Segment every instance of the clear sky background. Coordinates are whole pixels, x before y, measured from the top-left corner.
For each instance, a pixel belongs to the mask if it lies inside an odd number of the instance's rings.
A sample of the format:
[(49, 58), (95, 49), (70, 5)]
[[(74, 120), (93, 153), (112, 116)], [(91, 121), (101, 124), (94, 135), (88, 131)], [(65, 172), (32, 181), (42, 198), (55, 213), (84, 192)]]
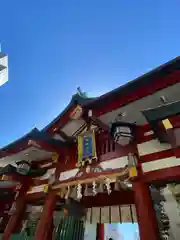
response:
[[(133, 223), (123, 223), (121, 224), (117, 223), (114, 224), (104, 224), (105, 230), (105, 239), (103, 240), (109, 240), (109, 238), (112, 238), (114, 240), (138, 240), (139, 234), (138, 226), (137, 223), (131, 224)], [(87, 224), (86, 222), (85, 232), (85, 236), (84, 240), (95, 240), (96, 238), (96, 224)]]
[(78, 85), (91, 96), (96, 96), (119, 86), (153, 68), (179, 55), (180, 47), (180, 0), (153, 0), (149, 1), (139, 0), (125, 0), (54, 0), (50, 1), (42, 0), (33, 0), (29, 1), (19, 0), (7, 0), (0, 3), (1, 14), (0, 37), (3, 51), (9, 55), (9, 82), (0, 88), (0, 102), (1, 106), (0, 119), (0, 146), (3, 146), (25, 134), (35, 126), (41, 129), (52, 120), (69, 102), (71, 97), (76, 91)]
[(105, 239), (103, 240), (109, 240), (110, 236), (113, 240), (138, 240), (139, 234), (138, 224), (137, 223), (131, 224), (133, 223), (124, 223), (120, 224), (116, 223), (118, 224), (105, 224)]

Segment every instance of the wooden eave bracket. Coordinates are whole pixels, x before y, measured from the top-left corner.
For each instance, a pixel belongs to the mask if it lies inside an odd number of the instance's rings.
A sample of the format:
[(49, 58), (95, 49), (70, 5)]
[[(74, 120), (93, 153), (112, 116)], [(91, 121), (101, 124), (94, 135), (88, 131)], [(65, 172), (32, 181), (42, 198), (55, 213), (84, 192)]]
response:
[(164, 132), (165, 131), (169, 144), (170, 143), (173, 149), (174, 148), (180, 147), (180, 127), (178, 127), (174, 128), (172, 123), (171, 122), (171, 118), (168, 118), (163, 120), (162, 119), (161, 124), (164, 128)]
[(87, 124), (88, 125), (93, 122), (93, 123), (99, 127), (101, 129), (106, 132), (109, 132), (109, 128), (108, 125), (104, 124), (96, 115), (94, 115), (92, 110), (90, 109), (89, 109), (85, 111), (82, 117)]

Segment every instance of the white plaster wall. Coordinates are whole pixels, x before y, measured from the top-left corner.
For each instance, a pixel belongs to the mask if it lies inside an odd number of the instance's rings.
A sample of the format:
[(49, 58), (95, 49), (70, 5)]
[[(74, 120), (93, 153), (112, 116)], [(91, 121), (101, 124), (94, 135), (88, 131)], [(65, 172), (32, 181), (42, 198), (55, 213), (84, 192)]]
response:
[(164, 144), (160, 143), (158, 139), (154, 139), (149, 141), (148, 141), (137, 145), (138, 151), (140, 156), (144, 156), (145, 155), (154, 153), (164, 151), (162, 150), (166, 150), (171, 149), (171, 145), (169, 144)]
[(50, 178), (52, 174), (54, 174), (56, 169), (54, 168), (50, 169), (48, 169), (46, 173), (38, 179), (42, 180), (45, 180)]
[[(148, 172), (163, 169), (171, 167), (180, 166), (180, 158), (177, 158), (174, 156), (169, 157), (165, 158), (157, 159), (153, 159), (153, 155), (152, 155), (152, 159), (146, 162), (143, 162), (142, 164), (142, 168), (143, 172)], [(152, 139), (152, 140), (145, 142), (142, 143), (137, 145), (139, 156), (142, 157), (143, 155), (144, 159), (146, 159), (146, 155), (151, 155), (151, 154), (160, 152), (171, 149), (171, 145), (167, 143), (160, 143), (158, 139)]]
[(143, 172), (148, 172), (156, 170), (163, 169), (171, 167), (180, 166), (180, 158), (175, 158), (177, 157), (173, 156), (172, 157), (156, 160), (148, 162), (142, 163), (142, 168)]

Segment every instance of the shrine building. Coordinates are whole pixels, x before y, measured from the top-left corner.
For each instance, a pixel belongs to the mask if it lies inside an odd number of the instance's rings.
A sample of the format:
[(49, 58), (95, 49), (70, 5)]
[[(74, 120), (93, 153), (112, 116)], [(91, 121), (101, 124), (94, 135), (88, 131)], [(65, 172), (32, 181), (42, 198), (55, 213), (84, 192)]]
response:
[(65, 109), (50, 123), (42, 130), (34, 129), (21, 138), (0, 149), (0, 231), (3, 240), (13, 239), (58, 240), (83, 240), (87, 226), (92, 224), (96, 225), (96, 240), (105, 240), (104, 231), (104, 224), (115, 223), (138, 223), (140, 240), (155, 240), (162, 239), (176, 240), (180, 239), (180, 222), (179, 218), (180, 188), (180, 56), (157, 68), (118, 88), (99, 97), (91, 98), (79, 88)]

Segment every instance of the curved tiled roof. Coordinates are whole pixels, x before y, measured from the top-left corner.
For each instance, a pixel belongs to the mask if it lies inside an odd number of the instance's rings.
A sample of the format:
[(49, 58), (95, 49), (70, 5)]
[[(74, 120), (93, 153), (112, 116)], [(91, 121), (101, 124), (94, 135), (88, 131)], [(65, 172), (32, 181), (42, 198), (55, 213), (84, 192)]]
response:
[(146, 73), (139, 77), (113, 90), (98, 97), (92, 98), (88, 98), (84, 95), (82, 95), (78, 93), (72, 96), (72, 98), (70, 102), (64, 110), (49, 124), (42, 130), (45, 131), (55, 123), (60, 120), (63, 115), (65, 115), (72, 106), (77, 104), (91, 108), (102, 106), (106, 103), (109, 102), (110, 99), (114, 98), (114, 99), (119, 96), (125, 96), (129, 94), (135, 90), (141, 87), (141, 88), (148, 85), (149, 84), (154, 80), (158, 80), (160, 77), (162, 80), (162, 77), (176, 70), (180, 70), (180, 57), (176, 57), (176, 58), (158, 67), (147, 73)]
[(21, 148), (22, 143), (27, 142), (30, 140), (38, 141), (45, 141), (47, 143), (54, 145), (56, 147), (60, 147), (65, 146), (66, 143), (60, 140), (56, 140), (52, 138), (44, 132), (40, 131), (36, 128), (34, 128), (28, 133), (22, 137), (0, 149), (0, 157), (3, 157), (10, 149), (17, 148), (17, 146), (20, 146)]
[(60, 121), (61, 117), (65, 115), (71, 107), (78, 105), (80, 105), (83, 107), (93, 108), (98, 106), (99, 107), (104, 106), (105, 102), (107, 102), (111, 99), (117, 99), (118, 96), (125, 96), (132, 93), (135, 90), (146, 86), (155, 80), (163, 81), (162, 77), (176, 70), (180, 70), (180, 57), (178, 57), (174, 59), (143, 75), (139, 77), (132, 81), (130, 81), (126, 84), (115, 89), (101, 96), (94, 98), (88, 98), (78, 87), (78, 92), (72, 96), (72, 98), (70, 102), (64, 110), (50, 123), (41, 131), (40, 131), (36, 128), (35, 128), (27, 134), (26, 135), (1, 149), (0, 150), (0, 154), (1, 156), (1, 151), (5, 151), (15, 145), (19, 144), (25, 140), (32, 138), (40, 139), (45, 140), (53, 144), (58, 144), (62, 145), (66, 143), (59, 141), (61, 140), (55, 140), (46, 134), (46, 131), (50, 128), (58, 121)]

